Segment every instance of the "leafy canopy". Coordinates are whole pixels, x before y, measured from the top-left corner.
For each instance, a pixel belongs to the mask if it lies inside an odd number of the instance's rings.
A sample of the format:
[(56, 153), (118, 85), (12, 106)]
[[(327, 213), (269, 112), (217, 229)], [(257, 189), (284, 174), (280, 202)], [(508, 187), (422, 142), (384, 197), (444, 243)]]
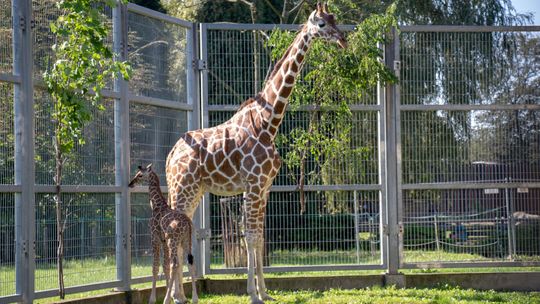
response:
[(115, 78), (120, 75), (127, 80), (132, 72), (130, 66), (125, 62), (115, 60), (114, 55), (107, 43), (109, 35), (109, 27), (106, 17), (103, 12), (105, 6), (114, 7), (117, 2), (113, 0), (100, 1), (80, 0), (64, 0), (57, 3), (58, 7), (63, 13), (51, 26), (52, 33), (56, 35), (57, 41), (52, 47), (56, 57), (52, 68), (43, 75), (49, 93), (54, 101), (53, 119), (56, 123), (56, 143), (62, 152), (68, 152), (72, 150), (76, 142), (85, 143), (81, 135), (84, 124), (92, 119), (91, 112), (94, 107), (103, 111), (104, 107), (101, 103), (101, 91)]
[[(396, 5), (390, 5), (384, 14), (373, 14), (359, 24), (355, 30), (348, 34), (348, 48), (343, 50), (330, 43), (316, 40), (312, 45), (306, 59), (306, 74), (296, 83), (290, 98), (291, 115), (300, 115), (304, 106), (315, 106), (311, 112), (308, 125), (294, 128), (289, 134), (280, 134), (277, 139), (277, 145), (288, 146), (288, 151), (284, 157), (284, 161), (290, 172), (300, 172), (300, 187), (303, 186), (304, 175), (308, 176), (310, 184), (343, 184), (368, 182), (360, 180), (362, 175), (355, 162), (366, 161), (375, 148), (365, 143), (352, 142), (353, 129), (351, 105), (364, 103), (364, 99), (371, 103), (377, 97), (373, 93), (378, 83), (392, 83), (397, 81), (396, 76), (383, 63), (383, 50), (379, 47), (387, 42), (388, 34), (393, 27), (397, 27), (397, 20), (395, 16)], [(295, 34), (287, 31), (276, 30), (270, 35), (269, 44), (273, 47), (272, 55), (275, 60), (281, 55), (294, 38)], [(306, 169), (305, 164), (307, 160), (317, 165)]]

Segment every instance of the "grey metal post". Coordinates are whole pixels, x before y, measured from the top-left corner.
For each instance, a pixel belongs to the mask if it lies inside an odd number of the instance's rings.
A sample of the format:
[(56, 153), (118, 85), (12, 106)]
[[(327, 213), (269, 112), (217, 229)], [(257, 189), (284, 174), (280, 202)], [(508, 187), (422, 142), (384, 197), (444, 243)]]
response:
[(32, 303), (34, 297), (35, 283), (35, 187), (34, 140), (34, 124), (33, 73), (32, 29), (33, 25), (32, 14), (32, 0), (14, 0), (12, 5), (13, 31), (13, 70), (15, 75), (20, 76), (20, 83), (14, 84), (14, 107), (15, 157), (15, 184), (21, 186), (21, 192), (15, 194), (15, 247), (16, 293), (20, 295), (22, 303)]
[[(515, 238), (515, 223), (513, 215), (513, 208), (510, 196), (510, 188), (505, 188), (505, 204), (507, 216), (507, 224), (508, 246), (508, 251), (510, 259), (514, 259), (515, 251), (516, 247)], [(509, 179), (505, 177), (505, 182), (508, 183)]]
[(359, 233), (359, 223), (358, 214), (359, 216), (358, 206), (357, 191), (353, 191), (354, 212), (355, 238), (356, 250), (357, 264), (360, 264), (360, 252)]
[[(398, 179), (398, 141), (397, 130), (399, 122), (398, 94), (397, 85), (387, 85), (385, 95), (386, 97), (385, 102), (384, 113), (385, 117), (386, 141), (386, 202), (387, 242), (386, 266), (388, 274), (398, 274), (400, 264), (399, 253), (400, 240), (399, 236), (400, 232), (398, 215), (400, 202), (399, 198)], [(398, 39), (397, 32), (394, 28), (390, 34), (391, 39), (385, 47), (385, 63), (389, 68), (394, 70), (398, 58)], [(400, 73), (397, 69), (396, 73)]]
[[(207, 69), (202, 69), (200, 72), (200, 99), (199, 103), (200, 107), (201, 125), (204, 128), (209, 127), (208, 93), (208, 73)], [(208, 193), (206, 193), (198, 209), (202, 216), (203, 229), (210, 231), (210, 197)], [(201, 23), (199, 29), (200, 33), (199, 34), (200, 39), (199, 42), (200, 49), (199, 50), (199, 59), (206, 63), (208, 58), (207, 49), (207, 24)], [(206, 274), (210, 273), (211, 254), (210, 250), (211, 248), (210, 239), (208, 238), (203, 242), (204, 262), (203, 272)]]
[[(115, 194), (116, 234), (116, 258), (117, 278), (121, 283), (119, 290), (124, 291), (130, 290), (131, 268), (131, 225), (130, 221), (131, 213), (130, 196), (127, 185), (129, 180), (130, 158), (129, 111), (128, 86), (127, 82), (122, 79), (119, 75), (114, 84), (114, 88), (115, 92), (119, 93), (119, 98), (115, 99), (114, 104), (114, 129), (115, 161), (115, 185), (121, 187), (121, 192)], [(113, 40), (114, 50), (117, 55), (119, 60), (125, 60), (128, 58), (127, 49), (127, 7), (119, 3), (113, 10)]]
[[(193, 111), (187, 115), (189, 115), (189, 120), (188, 129), (197, 129), (201, 127), (200, 105), (199, 90), (198, 67), (197, 60), (198, 62), (197, 24), (193, 23), (187, 31), (187, 44), (186, 48), (187, 52), (187, 102), (193, 106)], [(197, 233), (194, 233), (192, 237), (193, 249), (193, 254), (195, 258), (196, 272), (197, 277), (204, 277), (205, 273), (205, 269), (204, 242), (197, 237)], [(199, 230), (204, 229), (204, 214), (201, 208), (197, 208), (193, 217), (193, 223), (195, 230)]]
[[(379, 175), (379, 183), (381, 186), (379, 193), (379, 217), (378, 221), (380, 245), (380, 257), (383, 267), (387, 267), (388, 246), (387, 237), (387, 206), (386, 202), (387, 198), (387, 192), (386, 165), (387, 161), (386, 159), (387, 155), (386, 148), (386, 114), (385, 109), (386, 97), (386, 87), (379, 83), (377, 84), (377, 91), (378, 105), (382, 106), (378, 113), (378, 135), (379, 157), (378, 169)], [(379, 48), (384, 49), (385, 46), (379, 44)]]

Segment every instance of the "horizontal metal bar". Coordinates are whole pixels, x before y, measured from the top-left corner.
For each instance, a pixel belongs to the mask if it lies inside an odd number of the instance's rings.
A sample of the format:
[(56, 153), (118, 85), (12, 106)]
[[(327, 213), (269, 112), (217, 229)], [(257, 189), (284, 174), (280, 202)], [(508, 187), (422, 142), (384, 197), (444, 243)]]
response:
[(506, 262), (503, 261), (499, 262), (429, 262), (407, 263), (403, 263), (400, 268), (405, 269), (409, 269), (442, 268), (476, 268), (499, 267), (533, 267), (540, 266), (540, 262), (518, 262), (510, 261)]
[[(116, 92), (112, 90), (105, 89), (101, 91), (102, 96), (106, 98), (115, 99), (121, 98), (119, 92)], [(46, 89), (46, 85), (45, 82), (41, 79), (34, 79), (34, 86), (37, 88), (42, 89)], [(89, 95), (93, 95), (95, 94), (94, 91), (90, 90), (92, 91), (88, 92)]]
[[(131, 277), (130, 283), (133, 284), (139, 284), (143, 283), (152, 282), (153, 278), (151, 275), (148, 276), (132, 278)], [(164, 280), (165, 278), (164, 274), (162, 273), (161, 272), (158, 276), (158, 280)], [(190, 276), (188, 271), (184, 271), (183, 273), (184, 277), (189, 276)]]
[(3, 73), (0, 73), (0, 81), (3, 82), (16, 83), (20, 83), (21, 81), (21, 77), (16, 75)]
[[(75, 286), (71, 287), (66, 287), (65, 290), (66, 294), (71, 294), (96, 290), (109, 288), (113, 287), (117, 287), (121, 286), (121, 281), (112, 281), (110, 282), (106, 282)], [(51, 289), (53, 290), (35, 291), (35, 298), (44, 298), (58, 296), (58, 289)]]
[[(320, 271), (333, 271), (356, 270), (379, 270), (385, 269), (385, 265), (381, 264), (369, 265), (327, 265), (305, 266), (275, 266), (263, 267), (264, 272), (268, 273), (277, 272), (297, 272)], [(246, 269), (245, 267), (243, 268), (228, 268), (214, 269), (210, 268), (209, 274), (232, 274), (245, 273)]]
[(19, 185), (0, 185), (0, 193), (5, 193), (20, 192), (22, 191), (22, 187)]
[(429, 190), (434, 189), (438, 190), (447, 189), (500, 189), (523, 188), (540, 188), (540, 182), (501, 182), (497, 183), (495, 182), (481, 183), (469, 182), (460, 182), (458, 183), (434, 183), (412, 184), (403, 184), (402, 187), (403, 190)]
[(473, 105), (457, 105), (448, 104), (444, 105), (400, 105), (399, 109), (403, 111), (436, 111), (440, 110), (449, 111), (458, 111), (481, 110), (540, 110), (540, 104), (495, 104)]
[(0, 303), (17, 303), (22, 302), (22, 296), (20, 295), (13, 295), (9, 296), (1, 296), (0, 299)]
[(194, 107), (192, 104), (183, 103), (152, 97), (150, 97), (131, 94), (128, 94), (128, 99), (133, 102), (140, 104), (150, 105), (155, 106), (168, 108), (178, 110), (189, 111), (193, 111)]
[[(208, 111), (219, 112), (233, 112), (238, 111), (239, 105), (210, 105), (207, 107)], [(382, 105), (350, 105), (350, 110), (354, 112), (359, 111), (382, 111)], [(309, 106), (301, 106), (297, 108), (297, 111), (311, 111), (320, 110), (320, 106)]]
[[(300, 29), (302, 25), (300, 24), (260, 24), (238, 23), (233, 23), (223, 22), (221, 23), (204, 23), (204, 24), (208, 30), (236, 30), (245, 31), (256, 30), (269, 31), (273, 30), (277, 28), (283, 30), (289, 30), (294, 31)], [(338, 28), (345, 31), (352, 31), (357, 27), (354, 25), (338, 25)]]
[[(91, 185), (63, 185), (61, 188), (62, 192), (69, 193), (118, 193), (122, 191), (122, 187), (118, 186), (112, 186), (105, 185), (101, 186)], [(55, 185), (35, 185), (35, 193), (55, 193)]]
[[(134, 187), (129, 189), (129, 192), (132, 193), (148, 193), (149, 191), (148, 186), (136, 186)], [(166, 186), (162, 186), (160, 187), (163, 193), (168, 193), (168, 187)]]
[[(304, 191), (356, 191), (354, 190), (361, 191), (380, 191), (382, 188), (382, 186), (378, 184), (351, 184), (347, 185), (304, 185)], [(291, 185), (289, 186), (272, 186), (269, 191), (276, 192), (293, 192), (298, 191), (298, 185)]]
[(157, 19), (182, 26), (188, 29), (192, 29), (194, 25), (193, 23), (180, 19), (162, 13), (140, 6), (129, 2), (127, 7), (128, 11), (149, 17)]
[(540, 26), (535, 25), (529, 26), (465, 26), (443, 25), (411, 25), (407, 26), (402, 26), (398, 29), (402, 32), (506, 32), (533, 32), (540, 31)]
[(120, 94), (121, 93), (110, 90), (102, 90), (101, 95), (107, 98), (115, 99), (119, 99), (120, 98)]

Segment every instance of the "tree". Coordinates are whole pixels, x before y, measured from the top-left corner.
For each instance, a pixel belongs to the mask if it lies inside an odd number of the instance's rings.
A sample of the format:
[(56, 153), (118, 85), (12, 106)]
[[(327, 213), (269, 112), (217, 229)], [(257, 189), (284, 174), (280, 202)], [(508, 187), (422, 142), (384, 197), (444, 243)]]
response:
[(59, 288), (59, 295), (62, 300), (65, 296), (63, 277), (64, 234), (67, 215), (62, 197), (62, 192), (61, 188), (64, 165), (72, 153), (76, 143), (83, 144), (82, 129), (86, 123), (92, 119), (92, 109), (103, 110), (101, 91), (107, 85), (108, 81), (121, 75), (125, 79), (129, 79), (130, 69), (128, 63), (115, 60), (114, 55), (106, 43), (109, 32), (105, 17), (102, 10), (107, 5), (112, 7), (116, 6), (116, 1), (65, 0), (58, 2), (58, 8), (63, 12), (55, 22), (51, 24), (51, 30), (56, 36), (56, 43), (53, 47), (55, 61), (50, 71), (45, 72), (43, 76), (49, 93), (53, 99), (54, 105), (52, 117), (55, 123), (53, 143), (55, 151), (55, 175), (54, 179), (56, 188), (55, 194), (57, 235), (58, 239), (57, 260)]

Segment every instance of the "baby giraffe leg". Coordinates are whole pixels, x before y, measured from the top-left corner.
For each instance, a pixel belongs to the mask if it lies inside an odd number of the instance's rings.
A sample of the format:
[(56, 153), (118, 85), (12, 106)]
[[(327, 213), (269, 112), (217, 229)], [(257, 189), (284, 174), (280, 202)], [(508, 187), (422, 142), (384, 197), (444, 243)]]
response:
[(191, 277), (192, 289), (192, 300), (193, 304), (199, 303), (198, 302), (198, 296), (196, 286), (196, 273), (195, 268), (193, 255), (191, 254), (191, 250), (188, 251), (190, 252), (187, 256), (188, 266), (190, 273)]
[(149, 300), (149, 304), (154, 304), (156, 301), (156, 285), (158, 278), (159, 267), (160, 257), (159, 243), (154, 240), (152, 240), (153, 252), (153, 256), (152, 273), (153, 277), (152, 278), (152, 288)]
[(177, 280), (175, 281), (174, 288), (175, 288), (174, 297), (177, 300), (181, 303), (187, 303), (188, 301), (184, 291), (183, 284), (183, 248), (179, 247), (178, 246), (177, 253), (177, 262), (178, 260), (176, 274)]
[(170, 255), (170, 266), (169, 279), (167, 283), (167, 286), (166, 295), (164, 299), (164, 304), (168, 304), (171, 302), (173, 285), (177, 277), (178, 262), (177, 255), (177, 245), (176, 247), (175, 243), (173, 247), (173, 242), (171, 240), (167, 240), (167, 244), (169, 249)]

